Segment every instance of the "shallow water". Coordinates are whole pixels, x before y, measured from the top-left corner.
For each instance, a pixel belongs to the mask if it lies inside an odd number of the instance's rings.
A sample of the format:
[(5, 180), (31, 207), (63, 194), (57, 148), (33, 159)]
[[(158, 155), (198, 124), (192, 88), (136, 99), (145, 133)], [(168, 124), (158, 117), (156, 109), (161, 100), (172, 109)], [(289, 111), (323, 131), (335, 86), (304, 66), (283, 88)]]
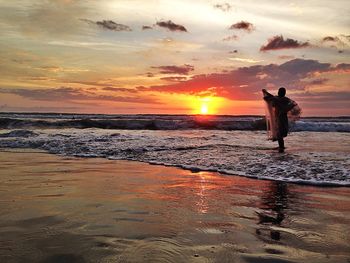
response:
[(0, 148), (29, 148), (42, 149), (52, 153), (69, 156), (90, 157), (100, 157), (112, 159), (131, 160), (180, 167), (194, 171), (217, 171), (223, 173), (251, 177), (312, 184), (335, 185), (350, 185), (350, 133), (332, 132), (323, 133), (319, 132), (296, 132), (289, 135), (286, 139), (287, 151), (283, 154), (279, 154), (275, 148), (277, 143), (266, 140), (266, 133), (258, 131), (181, 130), (164, 131), (138, 130), (74, 129), (50, 129), (46, 130), (3, 130), (0, 136)]
[(316, 187), (265, 180), (258, 180), (209, 172), (193, 173), (187, 170), (135, 162), (85, 158), (83, 159), (62, 157), (30, 151), (26, 153), (0, 152), (0, 262), (350, 262), (350, 187)]

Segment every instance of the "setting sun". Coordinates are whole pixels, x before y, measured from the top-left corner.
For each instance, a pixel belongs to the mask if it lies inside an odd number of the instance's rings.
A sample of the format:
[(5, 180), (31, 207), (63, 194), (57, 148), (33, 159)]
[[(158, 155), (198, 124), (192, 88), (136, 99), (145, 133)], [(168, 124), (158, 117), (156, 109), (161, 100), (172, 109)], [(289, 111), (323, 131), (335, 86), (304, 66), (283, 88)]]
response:
[(201, 111), (200, 109), (201, 114), (208, 114), (208, 106), (205, 104), (204, 103), (201, 107)]
[(199, 98), (197, 108), (197, 113), (200, 114), (206, 115), (207, 114), (213, 114), (213, 106), (214, 102), (212, 97), (201, 97), (203, 98)]
[(210, 103), (210, 99), (208, 98), (203, 98), (205, 99), (201, 99), (200, 109), (200, 113), (203, 114), (208, 114), (209, 112), (209, 106), (208, 104)]
[(190, 97), (189, 98), (189, 103), (193, 114), (210, 115), (216, 114), (223, 111), (223, 108), (227, 107), (227, 102), (224, 98), (220, 97), (210, 96), (204, 97), (196, 96), (192, 96)]

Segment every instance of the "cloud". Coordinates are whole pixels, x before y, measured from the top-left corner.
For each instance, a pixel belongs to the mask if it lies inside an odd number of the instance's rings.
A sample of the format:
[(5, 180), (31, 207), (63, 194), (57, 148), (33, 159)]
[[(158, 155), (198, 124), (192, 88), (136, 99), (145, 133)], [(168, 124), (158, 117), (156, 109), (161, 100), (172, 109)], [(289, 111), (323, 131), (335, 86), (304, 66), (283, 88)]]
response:
[(117, 31), (117, 32), (122, 31), (132, 31), (132, 29), (128, 26), (123, 24), (119, 24), (111, 20), (94, 21), (87, 19), (81, 19), (81, 21), (83, 21), (89, 24), (93, 24), (96, 25), (102, 29), (106, 30)]
[(23, 79), (31, 81), (53, 81), (57, 80), (52, 78), (41, 76), (34, 76), (32, 77), (27, 77), (23, 78)]
[(162, 77), (161, 80), (163, 80), (173, 82), (178, 82), (187, 80), (187, 78), (186, 77), (178, 76), (173, 76), (169, 77)]
[(337, 37), (327, 36), (323, 38), (322, 41), (323, 42), (330, 42), (328, 41), (333, 42), (337, 42), (341, 40)]
[(295, 57), (291, 55), (281, 55), (277, 57), (280, 59), (290, 59), (288, 60), (293, 59), (295, 58)]
[(333, 48), (337, 49), (338, 53), (342, 53), (344, 52), (343, 48), (344, 49), (350, 45), (350, 36), (342, 35), (338, 35), (340, 36), (327, 36), (322, 38), (321, 41), (322, 44), (331, 48)]
[(332, 42), (337, 44), (337, 43), (342, 45), (345, 46), (349, 45), (350, 39), (350, 35), (347, 35), (341, 34), (337, 36), (327, 36), (322, 38), (321, 41), (323, 43)]
[[(243, 67), (233, 70), (227, 72), (195, 75), (185, 81), (161, 85), (156, 85), (148, 87), (139, 87), (146, 91), (155, 91), (160, 92), (198, 95), (205, 93), (223, 97), (234, 100), (253, 100), (261, 98), (260, 90), (265, 87), (277, 88), (284, 85), (289, 90), (295, 90), (302, 91), (310, 85), (310, 78), (323, 73), (350, 70), (350, 64), (339, 64), (334, 66), (329, 63), (322, 63), (316, 60), (293, 59), (279, 65), (275, 64), (263, 65), (255, 65), (247, 67)], [(322, 81), (326, 82), (326, 80), (322, 80), (318, 77), (320, 85)]]
[(254, 30), (254, 27), (252, 23), (245, 21), (242, 21), (238, 22), (234, 24), (232, 24), (229, 28), (229, 29), (233, 29), (244, 30), (248, 32), (250, 32)]
[(227, 12), (231, 10), (232, 8), (232, 6), (228, 3), (223, 3), (221, 4), (215, 4), (213, 7), (217, 9), (219, 9), (224, 12)]
[(169, 66), (157, 66), (152, 67), (152, 68), (161, 70), (159, 72), (159, 73), (164, 74), (175, 74), (184, 75), (188, 75), (189, 73), (190, 72), (194, 70), (194, 66), (186, 64), (182, 66), (177, 66), (173, 65)]
[(42, 66), (40, 67), (36, 67), (35, 69), (42, 71), (50, 72), (54, 73), (67, 72), (75, 73), (82, 72), (86, 72), (90, 71), (86, 69), (72, 68), (66, 68), (55, 66)]
[(142, 28), (142, 30), (146, 30), (153, 29), (153, 27), (151, 26), (143, 25)]
[(337, 64), (335, 68), (334, 66), (334, 68), (330, 70), (330, 72), (343, 73), (350, 73), (350, 64), (346, 63), (339, 63), (341, 64)]
[[(34, 38), (57, 39), (88, 33), (81, 23), (77, 20), (77, 15), (85, 17), (90, 15), (92, 10), (81, 1), (27, 1), (26, 3), (19, 1), (5, 1), (7, 2), (1, 5), (0, 14), (1, 25), (7, 25), (11, 28), (11, 35), (13, 35), (14, 29), (26, 37)], [(4, 28), (4, 34), (6, 31), (6, 26)]]
[[(314, 103), (327, 103), (335, 102), (340, 103), (338, 102), (343, 102), (346, 104), (342, 105), (346, 107), (347, 104), (350, 99), (350, 92), (303, 92), (305, 93), (301, 93), (293, 95), (293, 99), (297, 100), (299, 102), (304, 102), (309, 104)], [(340, 105), (334, 105), (334, 107), (338, 106)]]
[(101, 89), (105, 91), (120, 92), (136, 93), (138, 93), (138, 90), (130, 88), (126, 88), (110, 87), (105, 87)]
[(24, 107), (20, 107), (12, 106), (6, 104), (2, 104), (1, 106), (0, 104), (0, 110), (2, 111), (13, 112), (11, 111), (28, 112), (52, 112), (56, 113), (69, 112), (67, 113), (75, 112), (79, 112), (83, 110), (84, 110), (84, 108), (78, 107), (53, 107), (35, 106), (31, 107), (31, 106)]
[(250, 63), (258, 63), (263, 61), (261, 60), (257, 60), (245, 58), (227, 58), (233, 61), (245, 62)]
[(327, 78), (317, 78), (319, 79), (310, 80), (312, 81), (308, 82), (308, 84), (313, 86), (314, 85), (322, 85), (329, 81), (329, 79)]
[(228, 36), (222, 39), (222, 41), (227, 41), (238, 40), (239, 39), (237, 35), (230, 35), (232, 36)]
[(186, 28), (182, 25), (176, 24), (174, 23), (170, 20), (166, 21), (160, 21), (156, 23), (157, 26), (165, 28), (169, 30), (170, 31), (171, 31), (188, 32)]
[(282, 35), (278, 36), (278, 35), (269, 39), (267, 44), (262, 46), (260, 49), (260, 51), (276, 50), (285, 49), (310, 47), (311, 45), (307, 42), (299, 42), (296, 40), (290, 38), (284, 39)]
[(60, 88), (32, 89), (18, 88), (14, 89), (4, 88), (0, 88), (0, 93), (12, 94), (20, 96), (29, 99), (39, 101), (64, 102), (72, 102), (77, 103), (85, 101), (98, 101), (121, 102), (137, 103), (154, 104), (160, 104), (160, 102), (150, 97), (144, 97), (136, 96), (138, 97), (124, 96), (115, 96), (99, 94), (89, 91), (83, 90), (78, 88), (64, 87), (58, 87)]

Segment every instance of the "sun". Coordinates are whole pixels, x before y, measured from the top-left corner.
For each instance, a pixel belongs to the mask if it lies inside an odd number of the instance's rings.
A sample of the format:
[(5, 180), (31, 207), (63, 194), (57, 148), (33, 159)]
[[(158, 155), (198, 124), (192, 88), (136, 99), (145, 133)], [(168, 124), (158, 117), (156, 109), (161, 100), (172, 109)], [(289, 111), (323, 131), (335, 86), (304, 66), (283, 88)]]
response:
[(200, 109), (200, 113), (203, 114), (208, 114), (208, 105), (206, 104), (202, 104)]
[(212, 99), (209, 97), (203, 97), (205, 98), (200, 98), (199, 103), (199, 113), (205, 115), (211, 113), (211, 109), (212, 110), (210, 107), (212, 103)]
[(214, 115), (220, 112), (222, 108), (222, 107), (226, 105), (226, 102), (224, 98), (213, 96), (198, 96), (200, 95), (194, 96), (190, 95), (189, 97), (188, 95), (188, 105), (190, 106), (192, 115), (193, 114), (200, 115)]

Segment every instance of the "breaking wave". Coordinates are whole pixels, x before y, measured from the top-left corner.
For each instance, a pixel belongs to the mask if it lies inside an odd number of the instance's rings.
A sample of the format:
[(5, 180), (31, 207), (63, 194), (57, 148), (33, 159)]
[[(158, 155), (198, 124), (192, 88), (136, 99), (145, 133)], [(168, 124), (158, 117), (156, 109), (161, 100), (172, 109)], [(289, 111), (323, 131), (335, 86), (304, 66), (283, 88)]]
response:
[[(259, 116), (210, 116), (188, 115), (99, 115), (45, 114), (10, 114), (2, 113), (0, 116), (0, 129), (28, 129), (32, 128), (49, 129), (75, 128), (82, 129), (90, 128), (109, 129), (142, 130), (188, 130), (193, 129), (216, 130), (244, 130), (251, 131), (266, 130), (266, 123), (263, 117)], [(303, 118), (299, 121), (291, 125), (293, 131), (341, 132), (350, 132), (350, 117), (343, 117), (341, 118)]]
[(265, 179), (323, 185), (350, 185), (350, 134), (337, 132), (329, 133), (299, 132), (287, 137), (287, 150), (285, 154), (278, 154), (272, 147), (277, 145), (265, 140), (265, 132), (257, 131), (170, 130), (166, 131), (134, 130), (120, 130), (94, 129), (62, 129), (30, 130), (16, 130), (3, 132), (0, 137), (0, 148), (30, 148), (46, 150), (50, 153), (69, 156), (86, 157), (98, 157), (112, 159), (141, 161), (153, 164), (158, 164), (181, 167), (195, 172), (204, 171), (215, 171), (223, 173)]

